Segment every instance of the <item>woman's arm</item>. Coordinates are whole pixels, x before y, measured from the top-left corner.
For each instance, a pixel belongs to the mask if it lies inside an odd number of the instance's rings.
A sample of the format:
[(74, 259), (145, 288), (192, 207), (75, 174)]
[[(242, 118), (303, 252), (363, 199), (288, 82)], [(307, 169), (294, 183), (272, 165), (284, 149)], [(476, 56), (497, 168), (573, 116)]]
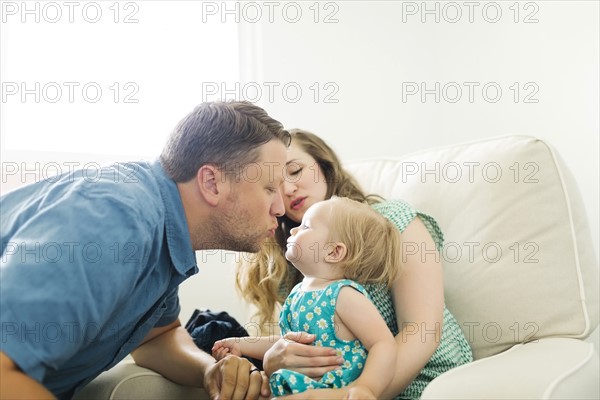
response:
[(423, 223), (419, 218), (415, 218), (407, 227), (402, 234), (403, 248), (402, 273), (395, 283), (392, 290), (399, 332), (395, 339), (397, 346), (397, 358), (394, 378), (383, 394), (383, 398), (393, 397), (403, 391), (417, 376), (436, 350), (440, 341), (443, 321), (444, 299), (443, 276), (440, 255), (431, 236)]
[(336, 308), (336, 315), (340, 321), (363, 345), (368, 351), (368, 356), (363, 370), (358, 379), (351, 385), (355, 388), (364, 388), (368, 389), (365, 393), (371, 393), (372, 397), (376, 399), (381, 398), (382, 393), (394, 376), (394, 371), (396, 364), (396, 354), (397, 350), (395, 341), (385, 322), (372, 302), (362, 294), (350, 287), (343, 287), (339, 293)]

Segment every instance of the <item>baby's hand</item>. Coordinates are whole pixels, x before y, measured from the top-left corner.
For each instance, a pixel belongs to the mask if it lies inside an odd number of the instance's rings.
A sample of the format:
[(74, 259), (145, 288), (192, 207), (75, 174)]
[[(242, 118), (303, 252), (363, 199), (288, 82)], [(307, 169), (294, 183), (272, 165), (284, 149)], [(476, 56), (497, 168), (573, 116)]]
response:
[(212, 348), (212, 355), (216, 360), (220, 360), (224, 358), (230, 354), (241, 357), (242, 355), (239, 343), (239, 338), (226, 338), (228, 339), (223, 339), (216, 342), (215, 343)]
[(220, 340), (213, 345), (211, 352), (212, 350), (212, 356), (218, 361), (223, 359), (228, 353), (229, 355), (229, 349), (222, 344)]

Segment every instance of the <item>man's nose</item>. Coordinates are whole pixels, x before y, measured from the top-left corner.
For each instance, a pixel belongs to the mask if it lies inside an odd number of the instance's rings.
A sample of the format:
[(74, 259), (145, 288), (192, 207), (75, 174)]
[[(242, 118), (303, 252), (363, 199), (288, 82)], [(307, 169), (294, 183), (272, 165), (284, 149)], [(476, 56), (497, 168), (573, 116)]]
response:
[(285, 207), (282, 195), (281, 190), (279, 187), (276, 192), (272, 206), (272, 213), (278, 217), (283, 216), (285, 213)]

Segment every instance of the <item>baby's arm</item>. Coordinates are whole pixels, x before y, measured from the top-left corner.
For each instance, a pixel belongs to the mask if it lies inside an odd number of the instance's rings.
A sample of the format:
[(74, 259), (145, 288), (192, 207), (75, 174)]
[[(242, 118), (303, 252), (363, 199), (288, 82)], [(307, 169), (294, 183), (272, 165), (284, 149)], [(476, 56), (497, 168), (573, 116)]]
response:
[(365, 366), (360, 376), (351, 386), (362, 391), (364, 388), (371, 392), (374, 398), (380, 398), (382, 393), (391, 381), (395, 373), (397, 348), (394, 338), (378, 310), (368, 298), (351, 287), (344, 287), (339, 292), (336, 308), (336, 313), (341, 323), (347, 327), (352, 333), (368, 350), (368, 355)]
[(223, 339), (216, 342), (215, 343), (212, 348), (212, 354), (215, 359), (219, 360), (230, 354), (237, 356), (245, 356), (259, 359), (263, 359), (265, 352), (280, 338), (277, 336), (265, 336), (263, 337), (235, 337)]

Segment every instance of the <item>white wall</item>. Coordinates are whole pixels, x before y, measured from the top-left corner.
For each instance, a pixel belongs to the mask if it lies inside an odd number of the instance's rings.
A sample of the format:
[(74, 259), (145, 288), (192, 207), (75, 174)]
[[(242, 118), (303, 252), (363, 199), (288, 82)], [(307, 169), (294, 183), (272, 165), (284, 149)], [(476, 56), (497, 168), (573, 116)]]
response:
[[(300, 127), (314, 131), (330, 143), (344, 160), (380, 156), (397, 156), (428, 147), (505, 134), (526, 134), (545, 139), (558, 150), (577, 179), (582, 192), (598, 255), (599, 205), (599, 3), (587, 1), (486, 2), (464, 2), (339, 1), (319, 4), (319, 22), (315, 23), (315, 3), (301, 3), (302, 16), (295, 24), (295, 7), (275, 9), (271, 23), (264, 14), (259, 23), (249, 23), (252, 15), (248, 8), (243, 42), (254, 50), (254, 57), (241, 58), (248, 94), (253, 97), (252, 86), (275, 87), (272, 98), (265, 89), (258, 101), (288, 127)], [(420, 98), (422, 81), (427, 89), (435, 93), (435, 82), (440, 83), (438, 104), (433, 93)], [(415, 82), (419, 94), (410, 95), (407, 89), (414, 89)], [(458, 87), (462, 88), (462, 97), (455, 102)], [(324, 23), (326, 15), (339, 22)], [(519, 96), (515, 101), (515, 81), (519, 87)], [(497, 19), (496, 10), (502, 12), (497, 23), (487, 22)], [(498, 86), (503, 92), (494, 103)], [(320, 89), (319, 97), (315, 99), (316, 83)], [(475, 89), (469, 100), (469, 85)], [(295, 94), (298, 87), (303, 91), (301, 97)], [(435, 22), (437, 6), (440, 22)], [(484, 95), (482, 89), (487, 83), (489, 87)], [(423, 13), (424, 8), (435, 13)]]
[[(275, 3), (271, 16), (265, 3), (256, 2), (263, 15), (256, 23), (256, 8), (239, 6), (242, 80), (237, 92), (259, 103), (288, 127), (300, 127), (314, 131), (331, 143), (343, 160), (381, 156), (398, 156), (424, 148), (491, 136), (515, 133), (533, 135), (548, 140), (560, 153), (578, 181), (589, 217), (596, 250), (598, 255), (599, 211), (599, 5), (593, 1), (551, 1), (515, 2), (472, 2), (472, 23), (466, 2), (426, 2), (427, 10), (440, 10), (439, 24), (432, 13), (424, 15), (426, 22), (421, 22), (423, 2), (381, 1)], [(194, 308), (207, 307), (227, 310), (242, 320), (245, 312), (233, 290), (233, 255), (226, 253), (199, 253), (200, 273), (182, 285), (182, 321), (186, 320)], [(431, 90), (440, 82), (440, 100), (437, 104), (432, 93), (423, 102), (419, 95), (407, 96), (406, 89), (422, 82)], [(221, 2), (214, 2), (216, 14), (205, 15), (206, 19), (219, 18), (230, 21), (235, 15), (221, 13)], [(156, 75), (147, 81), (168, 84), (172, 72), (164, 70), (165, 76)], [(211, 97), (197, 85), (190, 89), (197, 92), (198, 102)], [(455, 104), (448, 100), (456, 97), (454, 82), (462, 89), (462, 97)], [(491, 102), (494, 86), (502, 89), (502, 95), (496, 103)], [(472, 102), (464, 81), (476, 86)], [(514, 82), (519, 82), (519, 100), (514, 102)], [(186, 16), (200, 25), (203, 16), (194, 14)], [(483, 97), (481, 88), (486, 84), (491, 84), (487, 99)], [(530, 99), (538, 102), (526, 103), (524, 97), (537, 89)], [(496, 18), (497, 8), (502, 13), (498, 23), (487, 22)], [(150, 18), (141, 6), (140, 21)], [(66, 158), (51, 156), (49, 160), (73, 160), (71, 155)], [(172, 93), (186, 91), (186, 87), (172, 87)], [(228, 97), (231, 93), (212, 93), (213, 97)], [(459, 9), (463, 17), (455, 23), (447, 22), (456, 18)], [(214, 61), (210, 54), (204, 54), (206, 63)], [(524, 23), (526, 16), (538, 22)], [(0, 188), (3, 192), (10, 189), (6, 183)], [(219, 40), (202, 36), (196, 40)], [(167, 108), (172, 96), (163, 101)], [(165, 30), (174, 22), (165, 21)], [(518, 7), (518, 23), (513, 21)], [(297, 7), (303, 13), (297, 18)]]
[[(422, 3), (393, 1), (371, 2), (361, 1), (341, 2), (322, 2), (282, 3), (271, 9), (261, 6), (262, 17), (258, 20), (255, 6), (239, 7), (242, 81), (234, 92), (262, 105), (288, 128), (297, 127), (311, 130), (327, 140), (344, 160), (382, 156), (398, 156), (425, 148), (505, 134), (526, 134), (545, 139), (556, 148), (578, 181), (588, 213), (597, 256), (599, 224), (598, 196), (599, 172), (599, 8), (597, 2), (579, 2), (543, 1), (518, 3), (519, 16), (516, 24), (514, 2), (473, 2), (472, 23), (465, 2), (427, 2), (427, 10), (440, 10), (439, 24), (435, 22), (435, 14), (425, 14), (425, 24), (421, 20)], [(197, 304), (209, 301), (243, 319), (246, 311), (232, 294), (232, 283), (223, 278), (223, 271), (231, 277), (233, 269), (232, 260), (228, 255), (207, 255), (199, 278), (185, 283), (182, 289), (185, 298)], [(403, 88), (410, 87), (412, 82), (426, 82), (426, 89), (434, 89), (436, 81), (440, 83), (439, 104), (430, 93), (423, 102), (419, 95), (403, 95)], [(199, 294), (213, 290), (216, 286), (220, 295), (219, 300), (200, 300)], [(453, 81), (463, 90), (461, 99), (454, 103)], [(457, 17), (455, 3), (461, 9), (462, 19), (455, 23), (446, 22)], [(502, 93), (497, 102), (492, 102), (495, 96), (494, 87), (500, 87)], [(222, 90), (213, 94), (215, 98), (233, 96)], [(221, 9), (213, 18), (232, 18)], [(497, 23), (487, 22), (495, 19), (497, 8), (503, 13)], [(519, 97), (515, 100), (514, 81), (519, 83)], [(471, 102), (467, 84), (475, 88)], [(484, 98), (482, 87), (487, 84), (491, 87)], [(325, 19), (339, 21), (326, 24)], [(221, 265), (221, 256), (228, 262)]]

